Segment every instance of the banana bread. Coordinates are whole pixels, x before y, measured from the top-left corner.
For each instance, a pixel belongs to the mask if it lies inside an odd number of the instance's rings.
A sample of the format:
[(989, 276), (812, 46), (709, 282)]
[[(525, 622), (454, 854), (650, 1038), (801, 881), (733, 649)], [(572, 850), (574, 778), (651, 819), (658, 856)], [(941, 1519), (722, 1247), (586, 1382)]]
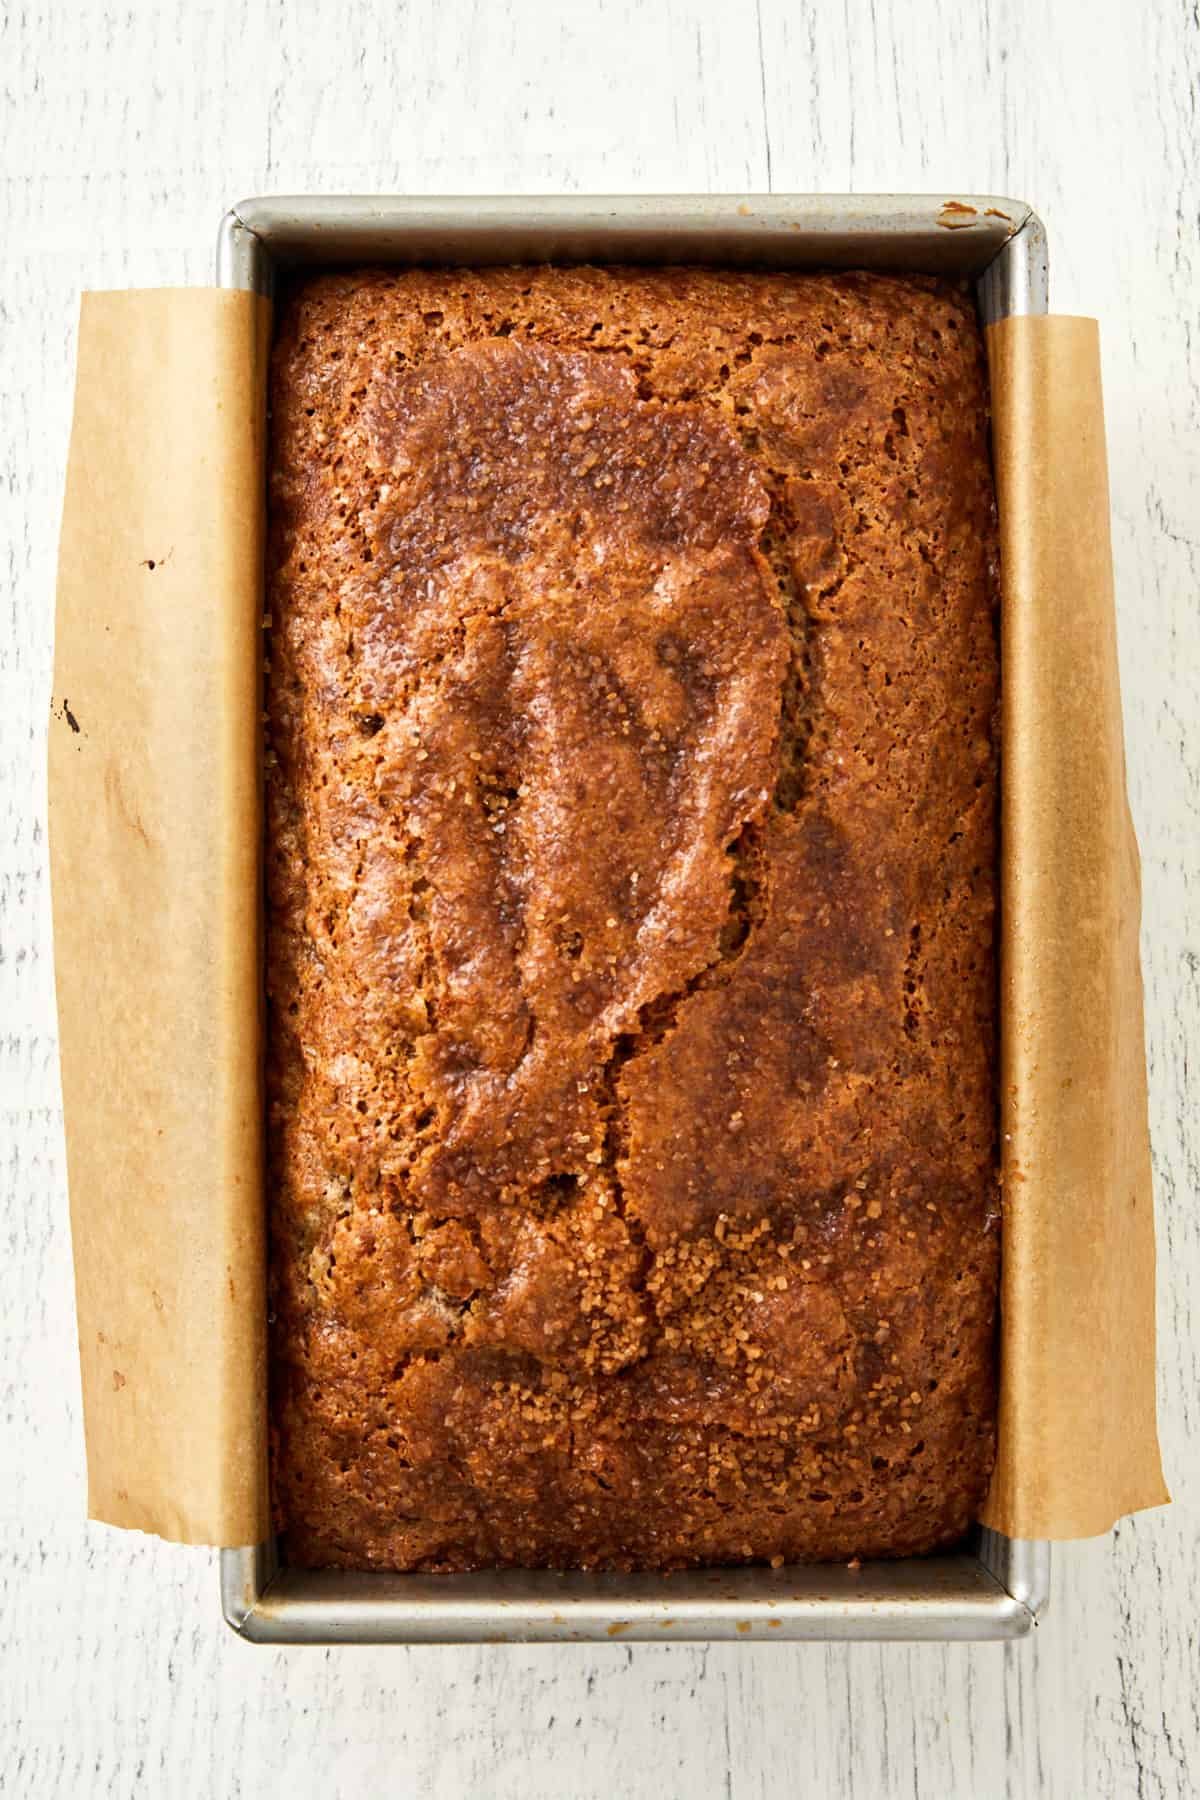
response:
[(439, 1570), (499, 1565), (641, 1568), (914, 1554), (958, 1538), (981, 1500), (993, 1461), (999, 1196), (996, 1147), (996, 540), (982, 338), (967, 289), (928, 278), (542, 268), (330, 274), (296, 285), (282, 307), (272, 367), (266, 850), (273, 1482), (286, 1556), (300, 1564)]

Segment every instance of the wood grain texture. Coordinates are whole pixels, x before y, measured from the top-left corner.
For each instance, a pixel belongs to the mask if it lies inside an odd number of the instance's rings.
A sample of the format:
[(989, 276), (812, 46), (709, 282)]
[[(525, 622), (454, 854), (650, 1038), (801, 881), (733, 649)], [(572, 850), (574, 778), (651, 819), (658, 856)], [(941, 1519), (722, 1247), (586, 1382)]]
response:
[[(1200, 1779), (1195, 1616), (1200, 1587), (1200, 1353), (1188, 1311), (1200, 1288), (1200, 1115), (1189, 1099), (1200, 1021), (1196, 846), (1200, 832), (1200, 245), (1196, 175), (1200, 30), (1192, 0), (992, 0), (975, 8), (934, 0), (889, 9), (867, 0), (592, 0), (549, 9), (537, 0), (77, 1), (31, 0), (0, 12), (0, 418), (0, 770), (0, 1180), (0, 1791), (24, 1796), (239, 1795), (737, 1796), (1187, 1796)], [(1145, 956), (1160, 1254), (1160, 1409), (1174, 1507), (1057, 1554), (1053, 1607), (1033, 1642), (1009, 1648), (780, 1647), (263, 1651), (239, 1643), (219, 1621), (213, 1558), (86, 1525), (49, 948), (43, 777), (54, 565), (80, 288), (210, 280), (216, 222), (229, 201), (254, 191), (658, 191), (779, 189), (993, 190), (1030, 198), (1048, 222), (1055, 309), (1096, 313), (1102, 324), (1131, 793), (1145, 864)]]

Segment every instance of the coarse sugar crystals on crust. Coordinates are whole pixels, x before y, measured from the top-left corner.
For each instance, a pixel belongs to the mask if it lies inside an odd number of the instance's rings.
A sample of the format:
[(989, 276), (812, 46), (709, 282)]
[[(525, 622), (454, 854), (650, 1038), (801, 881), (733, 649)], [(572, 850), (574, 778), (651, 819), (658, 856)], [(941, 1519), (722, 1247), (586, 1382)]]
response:
[(918, 1553), (959, 1537), (984, 1494), (994, 1453), (998, 1209), (995, 1088), (996, 542), (981, 334), (966, 290), (926, 278), (542, 268), (338, 273), (297, 284), (284, 303), (272, 364), (266, 850), (273, 1483), (288, 1557), (305, 1564), (447, 1570), (487, 1566), (640, 1567)]

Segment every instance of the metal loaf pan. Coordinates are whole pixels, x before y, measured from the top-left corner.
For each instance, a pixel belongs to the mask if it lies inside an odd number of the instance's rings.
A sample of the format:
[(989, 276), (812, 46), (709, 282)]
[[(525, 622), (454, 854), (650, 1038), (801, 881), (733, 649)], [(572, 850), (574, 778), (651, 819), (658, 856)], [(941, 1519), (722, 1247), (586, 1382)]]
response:
[[(301, 1570), (281, 1564), (274, 1542), (221, 1552), (223, 1614), (233, 1628), (254, 1642), (348, 1643), (737, 1640), (1004, 1640), (1028, 1634), (1049, 1597), (1049, 1545), (977, 1530), (960, 1552), (921, 1559), (842, 1566), (709, 1569), (670, 1576), (499, 1571), (454, 1576)], [(1030, 206), (1004, 198), (969, 196), (688, 196), (682, 197), (512, 198), (279, 197), (240, 202), (221, 222), (217, 261), (220, 285), (271, 294), (276, 269), (368, 263), (468, 266), (492, 263), (598, 261), (778, 268), (859, 268), (925, 272), (974, 279), (983, 320), (1047, 311), (1048, 287), (1045, 233)]]

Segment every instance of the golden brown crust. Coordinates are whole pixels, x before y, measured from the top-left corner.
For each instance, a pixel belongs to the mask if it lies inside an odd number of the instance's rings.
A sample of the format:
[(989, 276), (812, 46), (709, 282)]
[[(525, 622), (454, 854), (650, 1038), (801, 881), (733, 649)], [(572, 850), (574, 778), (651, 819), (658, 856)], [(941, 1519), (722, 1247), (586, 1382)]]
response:
[(291, 1557), (304, 1563), (444, 1569), (489, 1565), (638, 1566), (919, 1552), (959, 1536), (983, 1493), (993, 1456), (997, 1191), (994, 1169), (995, 539), (980, 333), (964, 292), (923, 278), (507, 269), (326, 276), (298, 287), (284, 309), (273, 362), (268, 793), (268, 995), (276, 1505)]

